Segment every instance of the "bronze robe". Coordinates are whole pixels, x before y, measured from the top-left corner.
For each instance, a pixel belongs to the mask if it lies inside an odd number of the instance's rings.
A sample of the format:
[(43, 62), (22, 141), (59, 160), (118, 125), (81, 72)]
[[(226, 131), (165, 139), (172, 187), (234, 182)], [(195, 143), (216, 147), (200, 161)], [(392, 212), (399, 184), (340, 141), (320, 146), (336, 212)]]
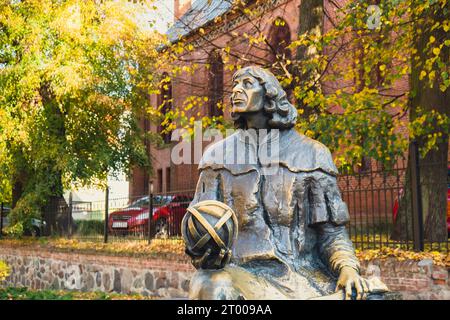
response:
[[(190, 298), (209, 298), (201, 295), (201, 288), (213, 284), (210, 278), (221, 278), (222, 286), (208, 290), (219, 291), (224, 299), (263, 299), (269, 297), (273, 299), (305, 299), (330, 294), (335, 290), (336, 277), (343, 266), (349, 266), (359, 271), (359, 263), (354, 254), (354, 250), (345, 228), (349, 216), (346, 204), (342, 200), (336, 181), (337, 170), (328, 149), (322, 144), (290, 129), (281, 131), (277, 134), (270, 132), (262, 142), (257, 143), (242, 129), (229, 137), (210, 146), (206, 151), (199, 165), (200, 176), (192, 205), (203, 200), (216, 200), (224, 202), (234, 210), (238, 218), (238, 238), (232, 249), (233, 254), (231, 263), (221, 270), (198, 270), (191, 282)], [(269, 143), (279, 143), (279, 159), (262, 160), (259, 150)], [(264, 170), (278, 167), (276, 174), (263, 174)]]

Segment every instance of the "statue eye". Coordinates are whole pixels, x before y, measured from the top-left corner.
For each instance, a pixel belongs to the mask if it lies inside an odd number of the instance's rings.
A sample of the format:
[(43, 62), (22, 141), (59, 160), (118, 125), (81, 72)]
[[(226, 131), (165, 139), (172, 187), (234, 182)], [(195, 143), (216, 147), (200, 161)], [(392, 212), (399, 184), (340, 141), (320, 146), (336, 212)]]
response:
[(245, 80), (244, 83), (245, 88), (249, 89), (250, 88), (252, 87), (252, 83), (248, 80)]

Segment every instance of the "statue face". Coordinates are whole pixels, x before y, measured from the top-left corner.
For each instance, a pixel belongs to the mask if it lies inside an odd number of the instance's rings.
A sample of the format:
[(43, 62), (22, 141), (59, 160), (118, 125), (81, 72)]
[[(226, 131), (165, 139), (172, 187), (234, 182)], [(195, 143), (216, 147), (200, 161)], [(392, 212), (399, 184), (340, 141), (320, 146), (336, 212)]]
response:
[(265, 91), (264, 87), (260, 84), (258, 80), (249, 74), (245, 73), (239, 76), (234, 79), (233, 86), (233, 91), (231, 99), (232, 106), (233, 112), (237, 113), (252, 112), (256, 112), (260, 111), (263, 107), (265, 102)]

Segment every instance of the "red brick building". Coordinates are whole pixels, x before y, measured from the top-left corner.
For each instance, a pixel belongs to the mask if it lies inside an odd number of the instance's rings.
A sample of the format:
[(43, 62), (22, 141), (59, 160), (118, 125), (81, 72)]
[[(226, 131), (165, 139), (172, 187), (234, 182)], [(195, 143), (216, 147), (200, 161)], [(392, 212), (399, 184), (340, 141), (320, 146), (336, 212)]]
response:
[[(151, 97), (153, 105), (160, 105), (163, 95), (173, 99), (173, 105), (181, 105), (188, 95), (209, 96), (209, 102), (204, 105), (201, 111), (203, 115), (216, 116), (223, 115), (225, 119), (230, 119), (230, 111), (226, 108), (220, 110), (215, 106), (217, 102), (223, 101), (226, 106), (230, 91), (230, 80), (234, 70), (227, 70), (227, 65), (238, 59), (245, 64), (258, 64), (268, 67), (275, 61), (274, 52), (288, 56), (294, 53), (284, 49), (288, 43), (296, 38), (299, 27), (299, 12), (300, 0), (286, 0), (248, 1), (248, 5), (265, 13), (256, 19), (251, 21), (244, 15), (230, 11), (232, 1), (226, 0), (196, 0), (192, 2), (188, 0), (174, 0), (174, 25), (168, 32), (169, 39), (175, 41), (181, 36), (197, 48), (183, 60), (199, 62), (200, 68), (193, 74), (184, 74), (172, 80), (167, 89), (160, 94)], [(171, 151), (175, 143), (172, 142), (161, 148), (147, 145), (152, 160), (153, 172), (151, 177), (139, 168), (134, 169), (130, 185), (130, 196), (148, 194), (150, 181), (153, 182), (155, 192), (168, 192), (194, 189), (198, 178), (197, 165), (174, 165), (170, 159)], [(234, 32), (241, 35), (245, 33), (254, 34), (262, 33), (266, 35), (273, 50), (269, 51), (256, 46), (252, 46), (245, 37), (232, 37)], [(325, 0), (324, 9), (324, 31), (332, 27), (332, 20), (335, 16), (336, 4), (341, 4), (346, 1), (339, 0), (331, 2)], [(230, 60), (223, 61), (219, 49), (227, 46), (231, 48)], [(158, 132), (162, 128), (143, 120), (142, 125), (144, 129)], [(407, 78), (396, 86), (398, 91), (407, 90)], [(334, 90), (334, 84), (324, 84), (324, 90)], [(170, 143), (170, 136), (164, 136), (165, 141)], [(207, 69), (206, 64), (212, 66)]]

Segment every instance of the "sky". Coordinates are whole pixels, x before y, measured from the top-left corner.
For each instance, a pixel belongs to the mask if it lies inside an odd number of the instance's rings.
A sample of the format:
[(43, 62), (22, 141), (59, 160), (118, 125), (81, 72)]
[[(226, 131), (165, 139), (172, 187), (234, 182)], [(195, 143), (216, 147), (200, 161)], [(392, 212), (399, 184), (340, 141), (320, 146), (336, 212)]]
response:
[(173, 22), (174, 2), (173, 0), (156, 0), (153, 4), (157, 7), (157, 11), (151, 13), (151, 17), (156, 20), (155, 29), (161, 33), (165, 33), (170, 26)]

